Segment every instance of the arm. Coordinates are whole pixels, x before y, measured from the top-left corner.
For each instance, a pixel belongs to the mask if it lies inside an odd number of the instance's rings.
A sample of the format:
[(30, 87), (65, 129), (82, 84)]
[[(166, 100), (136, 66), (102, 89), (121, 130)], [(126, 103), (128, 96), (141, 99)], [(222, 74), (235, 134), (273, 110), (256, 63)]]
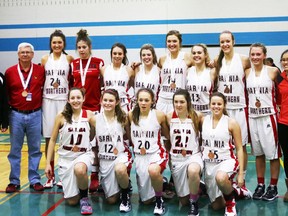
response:
[(55, 148), (56, 143), (59, 131), (59, 130), (62, 126), (63, 125), (62, 120), (64, 118), (62, 114), (61, 113), (57, 115), (55, 121), (52, 133), (48, 146), (47, 153), (46, 164), (45, 173), (47, 178), (50, 179), (52, 176), (53, 175), (50, 163), (52, 158), (53, 153)]
[(165, 115), (162, 111), (156, 110), (157, 119), (160, 125), (161, 125), (161, 131), (163, 136), (164, 134), (164, 137), (168, 140), (170, 140), (169, 128), (167, 124), (166, 116)]
[(185, 62), (188, 67), (194, 66), (195, 64), (193, 58), (192, 53), (185, 53), (184, 58)]
[(48, 57), (50, 56), (46, 55), (42, 57), (41, 60), (41, 66), (43, 66), (43, 68), (48, 60)]
[(229, 118), (229, 130), (232, 135), (235, 145), (237, 154), (237, 158), (239, 162), (239, 166), (238, 179), (237, 178), (239, 187), (243, 186), (244, 182), (244, 175), (243, 177), (244, 171), (244, 156), (242, 143), (241, 130), (239, 125), (236, 121), (236, 120)]

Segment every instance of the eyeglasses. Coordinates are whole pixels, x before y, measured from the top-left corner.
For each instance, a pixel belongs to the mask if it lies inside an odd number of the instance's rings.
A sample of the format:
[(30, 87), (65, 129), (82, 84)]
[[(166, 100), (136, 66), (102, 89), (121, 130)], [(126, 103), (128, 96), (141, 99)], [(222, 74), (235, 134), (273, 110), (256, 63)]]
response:
[(34, 52), (30, 51), (20, 51), (22, 52), (18, 52), (22, 55), (28, 55)]
[(282, 58), (281, 61), (284, 62), (288, 62), (288, 58)]

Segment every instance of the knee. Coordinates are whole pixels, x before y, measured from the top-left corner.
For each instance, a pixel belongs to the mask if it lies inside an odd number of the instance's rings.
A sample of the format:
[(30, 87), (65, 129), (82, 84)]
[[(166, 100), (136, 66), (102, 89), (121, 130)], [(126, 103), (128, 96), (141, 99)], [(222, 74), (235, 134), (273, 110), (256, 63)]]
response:
[(76, 197), (68, 198), (66, 199), (66, 203), (71, 206), (74, 206), (79, 204), (79, 196), (74, 196)]
[(118, 194), (116, 195), (114, 195), (107, 198), (106, 201), (108, 204), (115, 204), (118, 200)]
[(199, 165), (197, 164), (190, 164), (188, 168), (188, 177), (191, 179), (200, 179), (200, 171), (201, 169)]
[(226, 172), (220, 171), (218, 171), (215, 177), (216, 181), (218, 186), (223, 186), (225, 183), (229, 178)]
[(83, 177), (87, 175), (87, 168), (86, 164), (82, 163), (77, 163), (74, 167), (74, 172), (77, 177)]
[(116, 164), (114, 168), (115, 172), (118, 177), (127, 175), (127, 168), (123, 163), (120, 163)]
[(149, 176), (152, 178), (156, 178), (160, 176), (161, 175), (160, 171), (161, 173), (161, 169), (159, 165), (155, 164), (151, 164), (150, 166), (149, 164), (148, 170)]

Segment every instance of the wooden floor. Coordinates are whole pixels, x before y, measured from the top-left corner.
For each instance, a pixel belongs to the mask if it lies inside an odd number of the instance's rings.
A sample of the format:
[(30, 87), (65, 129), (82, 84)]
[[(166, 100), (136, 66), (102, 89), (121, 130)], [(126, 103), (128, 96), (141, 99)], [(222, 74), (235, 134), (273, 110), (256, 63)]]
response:
[[(30, 191), (27, 176), (28, 158), (27, 147), (25, 144), (22, 151), (21, 187), (20, 193), (6, 194), (5, 189), (9, 181), (10, 166), (7, 157), (10, 147), (8, 134), (0, 134), (0, 215), (23, 216), (41, 216), (49, 215), (53, 216), (72, 215), (80, 215), (79, 206), (73, 207), (66, 205), (63, 196), (62, 190), (55, 187), (52, 189), (46, 190), (42, 193)], [(257, 215), (264, 216), (281, 216), (288, 215), (288, 203), (283, 202), (283, 195), (286, 191), (286, 187), (284, 181), (284, 172), (282, 167), (278, 184), (279, 198), (271, 202), (248, 200), (241, 200), (237, 201), (237, 208), (238, 216), (244, 215), (251, 216)], [(109, 216), (120, 215), (153, 215), (154, 205), (143, 206), (139, 204), (139, 200), (136, 183), (135, 169), (133, 168), (131, 174), (133, 188), (132, 199), (132, 211), (125, 214), (119, 212), (119, 205), (108, 205), (103, 198), (103, 194), (97, 194), (89, 195), (94, 210), (93, 215), (105, 215)], [(167, 211), (165, 215), (177, 216), (180, 215), (187, 215), (188, 207), (179, 207), (177, 198), (175, 196), (172, 200), (165, 200)], [(257, 180), (255, 174), (255, 161), (253, 156), (249, 155), (248, 164), (248, 168), (246, 180), (247, 187), (254, 192)], [(200, 211), (200, 215), (213, 215), (217, 216), (224, 215), (224, 210), (218, 211), (213, 211), (209, 206), (209, 201), (208, 197), (204, 196), (199, 199)], [(42, 178), (42, 184), (46, 179), (44, 173), (45, 164), (44, 149), (44, 145), (42, 145), (43, 156), (40, 164), (39, 171)], [(168, 177), (170, 174), (167, 169), (163, 174)], [(266, 184), (270, 183), (267, 172)], [(267, 163), (267, 170), (269, 170), (269, 163)]]

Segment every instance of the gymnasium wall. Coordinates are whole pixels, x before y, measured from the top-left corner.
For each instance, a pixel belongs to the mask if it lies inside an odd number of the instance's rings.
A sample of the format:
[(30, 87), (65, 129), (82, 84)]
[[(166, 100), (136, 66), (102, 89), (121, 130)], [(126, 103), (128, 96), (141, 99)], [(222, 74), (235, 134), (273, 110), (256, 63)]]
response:
[(248, 55), (249, 45), (255, 42), (262, 42), (268, 47), (268, 55), (274, 58), (276, 65), (279, 65), (279, 57), (282, 51), (288, 48), (288, 0), (273, 1), (269, 0), (254, 1), (244, 0), (240, 1), (226, 0), (217, 1), (213, 0), (95, 0), (0, 0), (0, 71), (3, 72), (10, 66), (17, 63), (17, 47), (19, 43), (24, 41), (32, 43), (36, 50), (33, 62), (38, 63), (43, 55), (49, 52), (49, 36), (56, 29), (61, 29), (67, 37), (67, 43), (66, 52), (76, 57), (75, 45), (76, 33), (82, 28), (87, 29), (93, 44), (93, 55), (103, 58), (107, 65), (110, 61), (110, 48), (116, 42), (123, 42), (128, 47), (128, 57), (130, 62), (139, 60), (139, 48), (145, 43), (150, 43), (154, 45), (158, 56), (162, 56), (165, 52), (165, 37), (167, 32), (172, 29), (178, 30), (182, 33), (184, 50), (190, 51), (191, 44), (204, 43), (209, 46), (210, 57), (214, 58), (219, 53), (218, 39), (219, 33), (225, 30), (231, 30), (235, 35), (237, 47), (236, 51)]

